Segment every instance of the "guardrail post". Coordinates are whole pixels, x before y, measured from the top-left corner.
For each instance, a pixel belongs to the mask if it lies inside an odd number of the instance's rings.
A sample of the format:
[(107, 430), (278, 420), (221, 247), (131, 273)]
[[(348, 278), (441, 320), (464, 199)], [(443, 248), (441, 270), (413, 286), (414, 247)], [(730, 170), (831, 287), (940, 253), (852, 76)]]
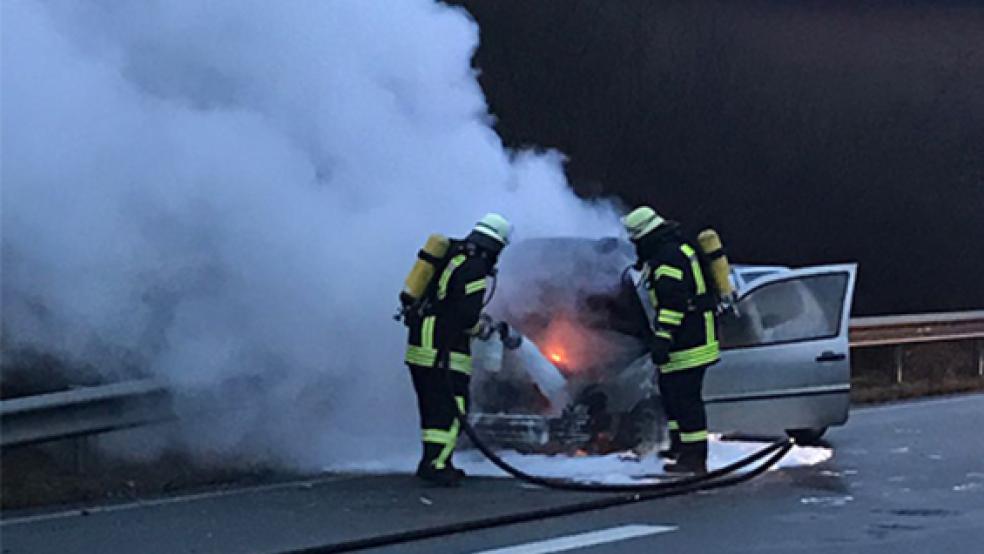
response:
[(974, 342), (976, 343), (977, 356), (978, 368), (978, 373), (979, 377), (984, 377), (984, 340), (980, 339)]
[(894, 356), (896, 375), (896, 384), (902, 385), (903, 379), (902, 368), (904, 356), (904, 345), (896, 345), (894, 349)]

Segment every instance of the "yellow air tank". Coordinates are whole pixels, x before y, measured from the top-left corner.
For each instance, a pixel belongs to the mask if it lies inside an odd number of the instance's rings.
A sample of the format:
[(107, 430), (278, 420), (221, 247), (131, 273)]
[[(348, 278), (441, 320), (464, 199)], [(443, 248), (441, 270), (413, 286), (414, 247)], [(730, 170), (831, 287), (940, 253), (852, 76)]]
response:
[(418, 253), (418, 258), (405, 280), (405, 286), (400, 295), (401, 302), (406, 306), (414, 303), (420, 300), (427, 290), (428, 286), (434, 277), (436, 270), (435, 266), (447, 253), (450, 243), (448, 238), (440, 234), (433, 234), (428, 237), (425, 245)]
[(721, 298), (730, 299), (734, 297), (734, 289), (729, 279), (730, 271), (730, 266), (718, 233), (712, 229), (708, 228), (700, 232), (697, 238), (700, 247), (708, 263), (712, 280)]

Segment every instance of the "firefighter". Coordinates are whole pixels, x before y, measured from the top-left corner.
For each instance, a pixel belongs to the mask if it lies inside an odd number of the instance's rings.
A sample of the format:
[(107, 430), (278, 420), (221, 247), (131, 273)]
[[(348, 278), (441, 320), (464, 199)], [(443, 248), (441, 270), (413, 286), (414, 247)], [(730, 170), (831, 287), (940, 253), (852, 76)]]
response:
[(696, 249), (681, 237), (678, 223), (665, 220), (650, 207), (642, 206), (627, 214), (622, 221), (635, 247), (654, 316), (650, 349), (654, 365), (658, 368), (658, 382), (667, 415), (671, 441), (670, 449), (660, 453), (671, 460), (665, 467), (666, 472), (706, 474), (707, 442), (706, 416), (702, 396), (702, 386), (706, 368), (719, 360), (715, 313), (716, 300), (709, 290)]
[(486, 289), (486, 279), (493, 273), (499, 254), (509, 240), (512, 224), (499, 214), (491, 213), (483, 217), (464, 240), (452, 240), (445, 258), (446, 264), (429, 287), (426, 300), (420, 313), (408, 316), (409, 335), (405, 361), (409, 367), (418, 403), (424, 451), (415, 475), (425, 481), (442, 486), (456, 486), (465, 475), (463, 471), (454, 467), (451, 460), (460, 429), (457, 412), (467, 413), (471, 368), (470, 341), (472, 336), (490, 333), (491, 319), (481, 316)]

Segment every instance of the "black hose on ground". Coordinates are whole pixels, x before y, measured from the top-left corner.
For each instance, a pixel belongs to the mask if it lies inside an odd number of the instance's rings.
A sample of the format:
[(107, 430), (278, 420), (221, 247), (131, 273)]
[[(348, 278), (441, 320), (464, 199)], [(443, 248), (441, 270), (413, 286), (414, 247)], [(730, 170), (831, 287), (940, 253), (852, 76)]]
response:
[[(593, 483), (557, 478), (549, 478), (528, 474), (504, 461), (484, 442), (467, 420), (467, 415), (458, 406), (454, 398), (450, 372), (445, 372), (448, 396), (460, 426), (476, 448), (498, 468), (515, 478), (531, 484), (553, 489), (580, 492), (649, 492), (674, 490), (711, 482), (719, 478), (724, 477), (755, 462), (775, 451), (783, 450), (783, 455), (790, 450), (794, 443), (791, 438), (780, 439), (756, 452), (718, 469), (699, 475), (693, 475), (656, 483), (634, 484), (615, 484)], [(444, 352), (440, 352), (436, 360), (441, 360)]]
[(404, 544), (409, 542), (425, 540), (466, 532), (581, 513), (685, 494), (701, 490), (709, 490), (738, 484), (750, 480), (766, 471), (780, 461), (792, 447), (792, 441), (779, 441), (748, 457), (759, 459), (771, 452), (772, 456), (753, 470), (723, 479), (703, 480), (674, 488), (631, 494), (612, 495), (602, 498), (514, 514), (502, 515), (439, 526), (395, 533), (290, 551), (294, 554), (322, 554), (346, 552)]
[[(449, 371), (446, 380), (449, 400), (457, 413), (460, 426), (476, 447), (497, 467), (513, 477), (528, 483), (553, 489), (580, 492), (624, 493), (594, 500), (514, 514), (510, 514), (353, 540), (289, 551), (296, 554), (313, 554), (346, 552), (397, 545), (415, 541), (426, 540), (454, 534), (569, 515), (735, 485), (750, 480), (771, 468), (791, 450), (794, 442), (790, 439), (779, 440), (746, 457), (705, 474), (680, 478), (665, 482), (645, 484), (618, 484), (586, 483), (568, 479), (548, 478), (528, 474), (505, 462), (483, 442), (455, 402)], [(768, 456), (764, 463), (745, 473), (731, 474)]]
[(793, 444), (791, 439), (781, 439), (751, 454), (732, 463), (702, 475), (694, 475), (657, 483), (633, 484), (612, 484), (584, 482), (567, 479), (542, 477), (529, 474), (507, 463), (486, 445), (467, 421), (467, 417), (459, 412), (458, 420), (461, 426), (475, 447), (498, 468), (515, 478), (531, 484), (553, 489), (580, 492), (648, 492), (678, 489), (711, 482), (719, 478), (724, 477), (757, 461), (776, 451), (782, 450), (784, 455), (790, 450)]

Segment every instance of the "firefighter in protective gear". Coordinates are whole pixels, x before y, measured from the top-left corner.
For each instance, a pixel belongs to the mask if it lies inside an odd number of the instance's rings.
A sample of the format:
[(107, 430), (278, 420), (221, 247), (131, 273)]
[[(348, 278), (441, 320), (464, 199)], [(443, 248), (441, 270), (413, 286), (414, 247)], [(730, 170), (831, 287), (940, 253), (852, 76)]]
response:
[(706, 368), (719, 360), (715, 313), (716, 300), (709, 291), (695, 247), (682, 238), (677, 223), (665, 220), (647, 205), (634, 210), (621, 220), (635, 246), (644, 281), (655, 315), (652, 322), (651, 355), (658, 372), (658, 381), (670, 430), (671, 448), (660, 454), (671, 459), (664, 469), (669, 472), (705, 473), (707, 453), (706, 417), (702, 395), (702, 385)]
[(486, 278), (493, 274), (500, 252), (508, 242), (513, 226), (501, 215), (490, 213), (483, 217), (464, 240), (451, 240), (446, 266), (436, 275), (427, 295), (427, 301), (420, 312), (408, 316), (406, 320), (409, 330), (408, 344), (405, 361), (409, 367), (418, 402), (423, 444), (423, 453), (416, 474), (421, 479), (442, 486), (456, 486), (465, 473), (454, 467), (451, 460), (460, 429), (458, 414), (467, 412), (471, 369), (470, 338), (481, 330), (480, 320), (486, 289)]

